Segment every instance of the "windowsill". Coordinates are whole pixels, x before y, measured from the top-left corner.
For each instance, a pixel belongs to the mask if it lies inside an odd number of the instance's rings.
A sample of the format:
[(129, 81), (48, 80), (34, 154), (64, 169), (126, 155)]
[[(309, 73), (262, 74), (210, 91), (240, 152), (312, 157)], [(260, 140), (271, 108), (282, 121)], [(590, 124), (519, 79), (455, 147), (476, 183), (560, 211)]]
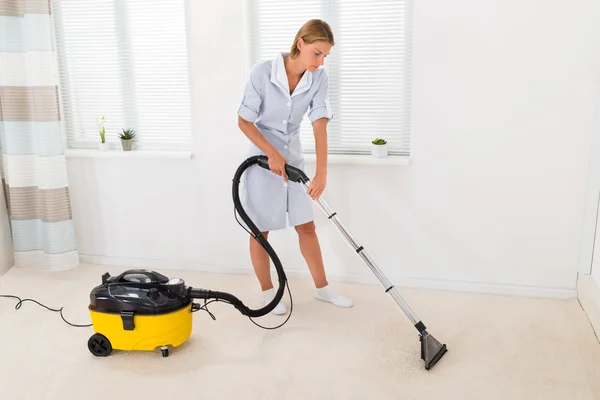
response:
[[(102, 150), (90, 149), (67, 149), (64, 151), (66, 158), (105, 158), (128, 159), (193, 159), (193, 153), (189, 151), (153, 151), (141, 150), (123, 151), (120, 149)], [(382, 158), (377, 158), (370, 155), (352, 155), (328, 154), (328, 164), (351, 165), (376, 165), (405, 166), (410, 165), (410, 157), (402, 156), (389, 156)], [(305, 154), (304, 158), (307, 164), (316, 164), (316, 154)]]
[(67, 149), (64, 151), (66, 158), (122, 158), (131, 159), (135, 158), (148, 159), (189, 159), (193, 158), (193, 153), (189, 151), (153, 151), (139, 150), (125, 151), (118, 149), (105, 150), (83, 149)]
[[(379, 158), (369, 155), (351, 155), (329, 154), (327, 158), (329, 164), (358, 165), (386, 165), (405, 166), (410, 164), (410, 157), (404, 156), (390, 156)], [(305, 154), (304, 159), (307, 164), (316, 164), (316, 154)]]

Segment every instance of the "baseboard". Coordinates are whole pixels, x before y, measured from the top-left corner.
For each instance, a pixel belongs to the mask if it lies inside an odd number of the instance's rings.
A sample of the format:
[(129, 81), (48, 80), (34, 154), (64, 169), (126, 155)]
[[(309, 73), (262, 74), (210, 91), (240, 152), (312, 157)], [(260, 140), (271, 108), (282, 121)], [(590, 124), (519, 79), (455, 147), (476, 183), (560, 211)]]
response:
[(600, 338), (600, 287), (590, 274), (580, 274), (578, 278), (578, 299), (582, 307), (587, 315), (591, 325), (595, 332), (597, 337)]
[[(466, 292), (476, 293), (564, 299), (577, 298), (577, 291), (568, 289), (524, 286), (440, 280), (400, 277), (396, 276), (387, 276), (394, 285), (399, 287)], [(189, 270), (216, 273), (244, 275), (254, 275), (252, 266), (237, 266), (163, 260), (87, 255), (80, 255), (80, 262), (86, 264), (120, 266), (128, 268), (142, 268), (184, 271)], [(380, 284), (374, 275), (367, 271), (363, 274), (337, 273), (328, 273), (329, 281), (365, 284)], [(310, 279), (309, 271), (286, 268), (286, 275), (291, 278)]]
[(13, 267), (13, 265), (8, 265), (6, 266), (0, 266), (0, 276), (1, 276), (9, 272)]

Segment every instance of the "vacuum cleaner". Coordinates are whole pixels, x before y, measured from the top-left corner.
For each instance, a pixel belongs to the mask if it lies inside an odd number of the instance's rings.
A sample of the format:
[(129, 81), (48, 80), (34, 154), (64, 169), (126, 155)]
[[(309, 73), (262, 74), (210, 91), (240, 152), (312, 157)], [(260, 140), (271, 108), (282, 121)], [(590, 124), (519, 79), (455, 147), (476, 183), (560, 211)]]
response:
[[(279, 286), (273, 301), (258, 309), (251, 309), (233, 294), (188, 286), (182, 278), (170, 278), (148, 269), (130, 269), (115, 277), (105, 273), (102, 277), (102, 283), (91, 290), (89, 307), (94, 333), (88, 341), (88, 348), (95, 357), (106, 357), (114, 350), (154, 350), (160, 347), (163, 357), (168, 357), (169, 346), (176, 347), (187, 341), (192, 333), (192, 313), (205, 308), (208, 300), (229, 303), (243, 315), (253, 318), (264, 316), (273, 310), (282, 298), (287, 282), (285, 271), (275, 251), (243, 209), (239, 196), (240, 178), (247, 169), (256, 165), (269, 170), (268, 157), (261, 155), (248, 158), (238, 167), (233, 180), (233, 198), (235, 210), (250, 229), (253, 238), (257, 240), (269, 255), (277, 271)], [(323, 199), (319, 198), (317, 202), (320, 208), (334, 224), (339, 232), (376, 276), (386, 291), (403, 311), (418, 331), (422, 357), (427, 371), (434, 366), (447, 351), (446, 345), (435, 339), (374, 262), (362, 245), (357, 242), (342, 224), (338, 216)], [(303, 171), (287, 164), (285, 168), (289, 180), (303, 185), (306, 191), (310, 185), (310, 180)], [(204, 299), (205, 305), (194, 302), (198, 299)]]

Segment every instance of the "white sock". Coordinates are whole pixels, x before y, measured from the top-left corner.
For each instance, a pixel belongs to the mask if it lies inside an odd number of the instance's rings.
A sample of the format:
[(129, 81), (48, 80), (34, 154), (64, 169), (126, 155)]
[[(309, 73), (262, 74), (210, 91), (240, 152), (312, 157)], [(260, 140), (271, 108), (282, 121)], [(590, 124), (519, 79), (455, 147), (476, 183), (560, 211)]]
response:
[[(271, 302), (275, 297), (276, 295), (276, 291), (274, 287), (270, 289), (262, 292), (263, 298), (263, 306), (265, 306)], [(281, 300), (278, 304), (271, 312), (272, 313), (276, 315), (282, 315), (288, 312), (284, 304)]]
[(320, 300), (329, 302), (339, 307), (343, 307), (345, 308), (353, 306), (353, 302), (347, 297), (336, 292), (330, 285), (325, 285), (327, 286), (321, 288), (317, 288), (316, 292), (315, 297)]

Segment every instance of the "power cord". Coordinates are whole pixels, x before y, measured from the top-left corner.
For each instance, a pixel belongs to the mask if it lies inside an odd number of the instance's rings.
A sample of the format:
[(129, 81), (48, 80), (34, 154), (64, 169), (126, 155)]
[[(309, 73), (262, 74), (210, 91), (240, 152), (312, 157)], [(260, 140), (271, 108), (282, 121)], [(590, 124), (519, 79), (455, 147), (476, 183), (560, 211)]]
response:
[[(64, 322), (73, 327), (89, 327), (94, 324), (87, 324), (83, 325), (79, 324), (74, 324), (66, 320), (63, 314), (64, 307), (57, 309), (50, 308), (34, 299), (27, 298), (23, 299), (14, 295), (0, 295), (0, 298), (11, 298), (19, 300), (15, 306), (16, 311), (20, 309), (23, 303), (29, 301), (37, 304), (42, 307), (46, 308), (47, 310), (59, 313)], [(215, 315), (208, 309), (208, 304), (215, 302), (220, 302), (232, 305), (229, 301), (220, 299), (212, 299), (208, 301), (204, 298), (204, 306), (193, 302), (191, 312), (206, 311), (214, 321), (216, 319)], [(283, 323), (274, 327), (266, 327), (256, 323), (250, 316), (249, 318), (254, 324), (261, 328), (269, 330), (276, 329), (284, 325), (289, 319), (293, 311), (293, 301), (287, 280), (286, 282), (286, 287), (287, 287), (290, 300), (290, 313)]]
[(262, 326), (254, 321), (251, 317), (249, 317), (250, 321), (256, 325), (257, 326), (264, 329), (270, 330), (277, 329), (284, 325), (290, 318), (293, 311), (293, 302), (290, 289), (287, 280), (286, 281), (286, 287), (287, 287), (290, 300), (290, 311), (285, 321), (283, 321), (280, 325), (273, 327), (266, 327)]
[[(0, 295), (0, 298), (12, 298), (18, 300), (17, 304), (15, 306), (16, 311), (21, 308), (22, 304), (28, 301), (38, 304), (40, 306), (45, 308), (50, 311), (59, 313), (64, 322), (73, 327), (89, 327), (94, 324), (74, 324), (65, 319), (63, 312), (64, 307), (57, 309), (51, 308), (33, 299), (28, 298), (22, 299), (20, 297), (13, 295)], [(214, 321), (216, 319), (215, 315), (206, 307), (213, 302), (220, 302), (232, 305), (229, 301), (218, 299), (212, 299), (208, 302), (205, 298), (204, 305), (193, 303), (191, 312), (206, 311)], [(276, 329), (284, 325), (290, 318), (293, 308), (293, 304), (288, 285), (288, 293), (290, 293), (290, 299), (291, 305), (290, 312), (286, 320), (278, 326), (274, 327), (265, 327), (258, 324), (250, 317), (249, 318), (254, 324), (264, 329)]]
[(45, 308), (50, 311), (59, 312), (62, 319), (69, 325), (75, 327), (89, 327), (93, 324), (88, 324), (84, 325), (74, 324), (67, 321), (63, 315), (63, 306), (59, 309), (53, 309), (33, 299), (25, 298), (27, 299), (21, 299), (20, 297), (12, 295), (0, 295), (0, 297), (7, 298), (13, 298), (19, 300), (15, 307), (16, 310), (19, 310), (24, 302), (29, 301), (33, 302)]
[[(59, 313), (64, 322), (73, 327), (89, 327), (94, 324), (74, 324), (66, 320), (63, 314), (63, 307), (56, 309), (51, 308), (33, 299), (28, 298), (22, 299), (20, 297), (13, 295), (0, 295), (0, 298), (12, 298), (18, 300), (18, 301), (14, 309), (19, 310), (24, 302), (30, 301), (39, 305), (40, 306), (45, 308), (50, 311)], [(293, 311), (293, 301), (289, 284), (286, 279), (286, 286), (290, 301), (290, 311), (286, 319), (280, 325), (273, 327), (266, 327), (261, 325), (254, 321), (252, 317), (249, 317), (250, 321), (260, 328), (270, 330), (277, 329), (287, 323), (291, 316)], [(212, 312), (208, 310), (208, 304), (215, 302), (221, 302), (232, 305), (229, 301), (218, 299), (212, 299), (208, 302), (205, 298), (204, 305), (193, 303), (191, 312), (196, 312), (201, 310), (207, 312), (213, 320), (217, 320), (215, 316)], [(256, 240), (257, 240), (256, 236), (251, 232), (239, 221), (237, 213), (234, 207), (234, 215), (239, 225), (243, 228)]]

